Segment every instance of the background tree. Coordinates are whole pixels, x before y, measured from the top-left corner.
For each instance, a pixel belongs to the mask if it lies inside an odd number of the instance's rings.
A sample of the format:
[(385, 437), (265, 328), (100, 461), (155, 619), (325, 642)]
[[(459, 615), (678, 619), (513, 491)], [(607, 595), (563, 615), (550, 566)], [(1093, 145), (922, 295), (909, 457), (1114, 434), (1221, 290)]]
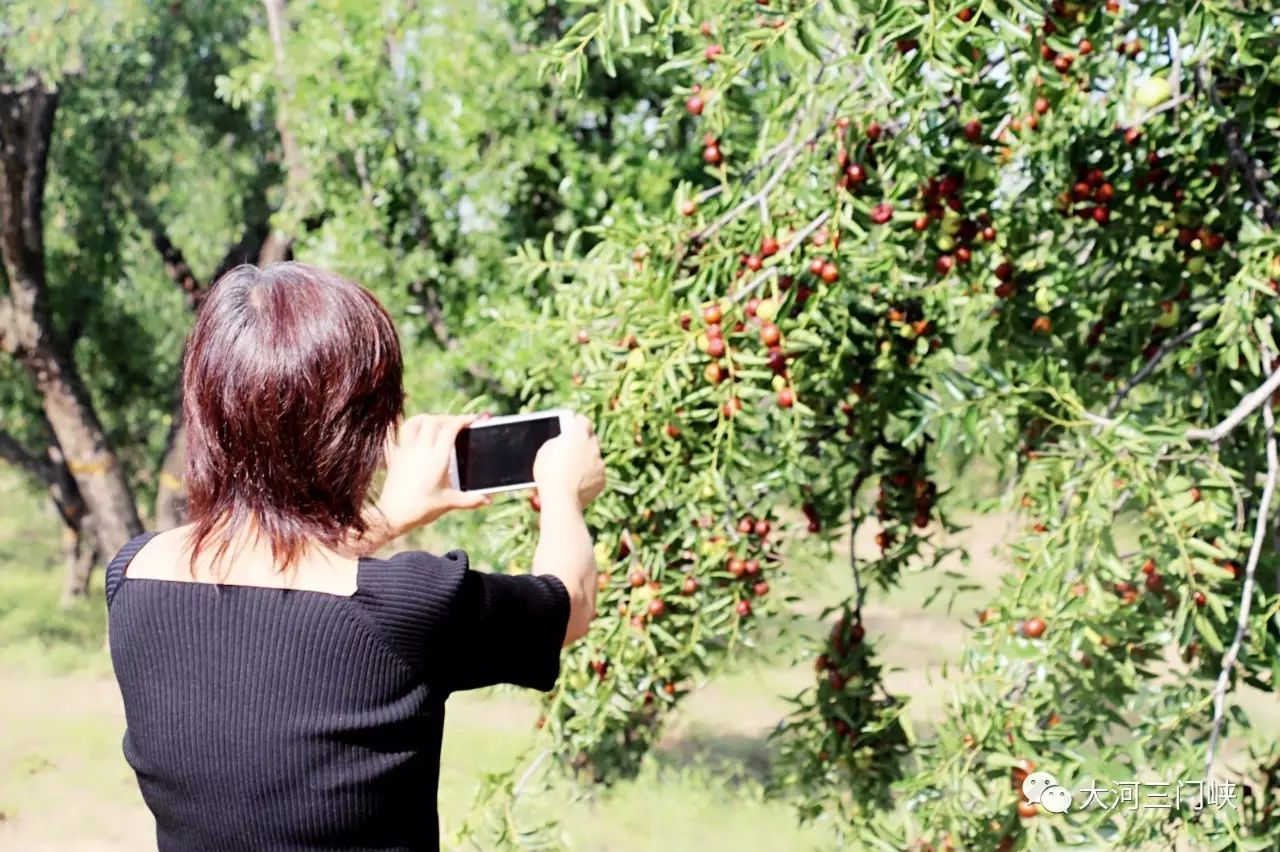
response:
[[(89, 569), (140, 528), (135, 504), (154, 505), (154, 524), (163, 529), (181, 521), (183, 441), (176, 385), (182, 341), (203, 291), (235, 263), (303, 256), (367, 282), (398, 314), (412, 363), (408, 380), (420, 404), (445, 407), (484, 393), (490, 401), (516, 402), (525, 379), (517, 363), (491, 363), (489, 356), (504, 333), (489, 318), (539, 310), (540, 294), (505, 287), (504, 261), (520, 241), (571, 230), (598, 218), (614, 195), (653, 199), (666, 185), (623, 138), (643, 135), (635, 103), (658, 103), (668, 93), (636, 80), (607, 79), (593, 98), (570, 99), (536, 80), (537, 57), (520, 40), (559, 32), (536, 8), (506, 19), (505, 9), (459, 4), (450, 11), (409, 6), (389, 16), (357, 3), (119, 4), (72, 13), (37, 2), (6, 7), (5, 74), (15, 93), (49, 92), (60, 106), (47, 128), (48, 187), (26, 197), (43, 202), (42, 220), (31, 224), (44, 240), (44, 318), (38, 322), (87, 396), (77, 415), (99, 446), (92, 464), (65, 452), (45, 412), (51, 394), (12, 360), (4, 364), (2, 456), (48, 489), (68, 527), (68, 600), (84, 594)], [(80, 494), (86, 482), (110, 482), (113, 503), (87, 503)]]

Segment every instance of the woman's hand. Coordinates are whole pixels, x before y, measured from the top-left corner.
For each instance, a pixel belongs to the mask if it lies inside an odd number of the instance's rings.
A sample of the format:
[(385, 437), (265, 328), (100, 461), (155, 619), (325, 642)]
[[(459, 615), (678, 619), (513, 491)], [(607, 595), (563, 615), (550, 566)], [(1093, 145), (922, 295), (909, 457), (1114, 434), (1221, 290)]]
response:
[(550, 498), (564, 497), (572, 499), (579, 508), (583, 508), (603, 490), (605, 483), (605, 469), (598, 442), (589, 420), (580, 413), (569, 417), (562, 434), (545, 443), (540, 449), (535, 459), (533, 473), (539, 496), (544, 503)]
[(482, 417), (481, 415), (445, 416), (420, 414), (409, 418), (400, 424), (398, 431), (388, 438), (386, 449), (387, 474), (376, 508), (386, 526), (385, 537), (393, 538), (432, 522), (451, 510), (476, 508), (491, 503), (487, 495), (462, 491), (450, 486), (449, 465), (456, 437), (461, 430)]

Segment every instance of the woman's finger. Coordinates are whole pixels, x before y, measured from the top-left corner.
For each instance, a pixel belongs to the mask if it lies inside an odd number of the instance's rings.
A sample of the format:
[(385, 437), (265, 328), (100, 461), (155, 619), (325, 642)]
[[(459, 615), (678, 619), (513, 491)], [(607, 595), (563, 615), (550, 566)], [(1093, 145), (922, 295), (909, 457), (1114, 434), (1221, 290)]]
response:
[(476, 413), (472, 414), (455, 415), (444, 418), (446, 430), (450, 433), (451, 441), (463, 429), (481, 420), (488, 419), (489, 415)]
[(455, 442), (459, 433), (476, 421), (482, 419), (483, 415), (477, 414), (468, 414), (464, 415), (444, 416), (439, 418), (440, 422), (439, 430), (436, 436), (436, 443), (438, 447), (445, 448), (451, 447)]
[(424, 427), (422, 432), (418, 438), (421, 447), (433, 449), (439, 445), (442, 433), (444, 432), (448, 418), (440, 415), (433, 415)]
[(422, 432), (429, 424), (432, 417), (427, 414), (418, 414), (412, 416), (404, 421), (399, 430), (398, 443), (402, 445), (410, 445), (416, 442)]
[(447, 496), (448, 502), (451, 508), (460, 509), (473, 509), (491, 505), (492, 499), (490, 495), (481, 493), (456, 490), (451, 490)]
[(568, 427), (568, 432), (584, 437), (588, 437), (592, 434), (590, 421), (583, 415), (576, 414), (569, 418)]

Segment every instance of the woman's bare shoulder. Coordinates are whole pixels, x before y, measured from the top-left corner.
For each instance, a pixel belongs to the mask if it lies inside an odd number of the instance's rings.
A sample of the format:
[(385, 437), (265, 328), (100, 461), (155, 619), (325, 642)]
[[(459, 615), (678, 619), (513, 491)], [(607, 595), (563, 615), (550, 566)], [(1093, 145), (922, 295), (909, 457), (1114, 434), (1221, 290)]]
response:
[(315, 591), (344, 596), (355, 594), (358, 577), (358, 560), (337, 554), (325, 548), (317, 547), (304, 554), (287, 570), (281, 570), (268, 544), (261, 538), (244, 537), (234, 540), (225, 547), (216, 539), (204, 545), (193, 561), (193, 525), (185, 525), (158, 533), (141, 548), (127, 568), (126, 577), (133, 579), (148, 579)]
[[(191, 580), (189, 544), (191, 525), (185, 525), (153, 534), (133, 557), (126, 567), (126, 576), (132, 578), (177, 579)], [(185, 567), (179, 571), (178, 566), (179, 562), (185, 562)]]

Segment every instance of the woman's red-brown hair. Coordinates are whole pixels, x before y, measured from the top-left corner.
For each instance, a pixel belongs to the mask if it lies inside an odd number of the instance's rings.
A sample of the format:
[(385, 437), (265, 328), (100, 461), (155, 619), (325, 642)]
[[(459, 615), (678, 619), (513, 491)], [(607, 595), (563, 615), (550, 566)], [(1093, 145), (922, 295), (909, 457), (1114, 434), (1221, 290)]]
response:
[(232, 269), (216, 283), (204, 301), (190, 337), (183, 363), (183, 411), (187, 432), (187, 479), (194, 559), (212, 540), (221, 558), (234, 534), (252, 520), (270, 542), (276, 562), (283, 570), (295, 562), (311, 542), (337, 547), (366, 532), (361, 513), (375, 473), (382, 461), (386, 438), (403, 411), (402, 360), (394, 323), (379, 302), (365, 289), (328, 271), (298, 263), (278, 263), (262, 269), (246, 264)]

